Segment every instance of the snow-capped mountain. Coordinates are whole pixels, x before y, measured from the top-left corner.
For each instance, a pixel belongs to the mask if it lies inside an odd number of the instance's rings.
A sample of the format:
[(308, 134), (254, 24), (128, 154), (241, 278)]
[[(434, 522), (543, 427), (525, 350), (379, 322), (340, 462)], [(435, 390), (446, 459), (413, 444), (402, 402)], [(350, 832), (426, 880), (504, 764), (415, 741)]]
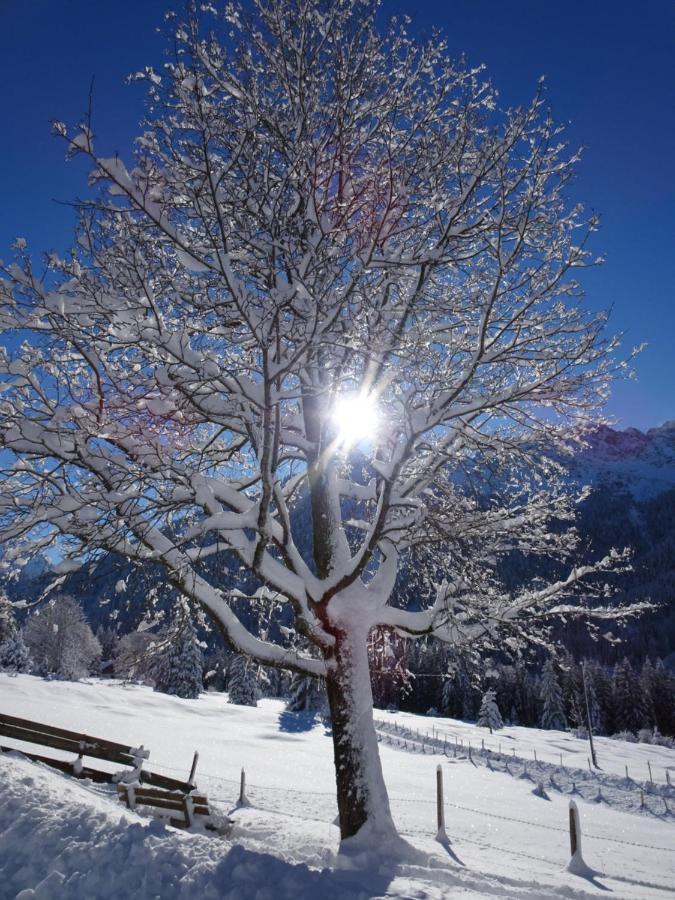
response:
[[(632, 625), (628, 645), (621, 648), (640, 660), (646, 655), (667, 657), (675, 651), (675, 420), (644, 432), (634, 428), (618, 430), (603, 426), (587, 438), (588, 446), (576, 456), (570, 467), (572, 478), (578, 483), (592, 485), (593, 491), (581, 506), (577, 525), (589, 560), (614, 548), (630, 547), (633, 551), (632, 571), (623, 575), (619, 591), (625, 600), (650, 599), (659, 608)], [(154, 610), (170, 610), (174, 598), (158, 565), (134, 567), (121, 558), (109, 555), (83, 570), (70, 574), (61, 589), (79, 598), (93, 627), (112, 626), (122, 634), (134, 629), (148, 616), (148, 598), (155, 596)], [(30, 599), (40, 595), (47, 581), (45, 559), (24, 566), (18, 577), (4, 583), (11, 599)], [(234, 562), (223, 573), (230, 587), (250, 592), (255, 584)], [(515, 584), (537, 573), (529, 570), (527, 562), (514, 567), (505, 562), (503, 576)], [(311, 545), (307, 509), (301, 505), (296, 511), (305, 551)], [(239, 613), (247, 622), (252, 612), (242, 600)]]
[(575, 476), (592, 484), (614, 484), (628, 491), (637, 500), (651, 499), (663, 492), (675, 488), (675, 420), (670, 420), (659, 426), (643, 432), (633, 427), (618, 431), (604, 425), (588, 436), (588, 447), (576, 456), (572, 469)]

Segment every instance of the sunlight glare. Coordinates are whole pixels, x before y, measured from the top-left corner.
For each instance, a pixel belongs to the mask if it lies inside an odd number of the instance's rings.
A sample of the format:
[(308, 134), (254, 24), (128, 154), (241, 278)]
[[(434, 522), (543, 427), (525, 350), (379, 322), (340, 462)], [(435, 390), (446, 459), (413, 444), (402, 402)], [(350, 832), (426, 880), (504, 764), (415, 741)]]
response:
[(333, 420), (337, 427), (339, 441), (344, 445), (351, 446), (361, 441), (374, 437), (377, 426), (377, 410), (373, 398), (366, 395), (343, 396), (337, 401), (333, 415)]

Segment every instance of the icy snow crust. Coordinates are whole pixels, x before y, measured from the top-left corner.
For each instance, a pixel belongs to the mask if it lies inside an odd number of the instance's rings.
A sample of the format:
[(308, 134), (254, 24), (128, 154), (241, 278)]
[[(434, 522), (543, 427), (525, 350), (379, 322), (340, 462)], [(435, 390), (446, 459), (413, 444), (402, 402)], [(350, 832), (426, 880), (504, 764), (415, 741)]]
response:
[[(593, 881), (565, 870), (569, 863), (568, 796), (547, 789), (547, 801), (532, 794), (533, 784), (461, 759), (451, 762), (440, 755), (407, 753), (381, 743), (382, 762), (395, 820), (401, 832), (420, 852), (417, 862), (390, 866), (344, 867), (335, 857), (338, 845), (331, 742), (323, 726), (300, 714), (287, 714), (279, 701), (263, 700), (257, 709), (228, 705), (226, 695), (207, 694), (192, 702), (113, 682), (69, 683), (0, 675), (0, 711), (150, 747), (150, 768), (185, 777), (195, 749), (201, 751), (196, 780), (218, 810), (228, 812), (236, 805), (240, 767), (245, 766), (250, 807), (232, 813), (237, 823), (230, 839), (183, 833), (121, 808), (110, 789), (77, 781), (15, 755), (0, 754), (0, 900), (104, 900), (193, 898), (270, 898), (424, 898), (438, 900), (448, 897), (600, 897), (610, 889), (616, 898), (663, 898), (675, 895), (675, 816), (637, 815), (577, 799), (583, 833), (584, 861), (597, 875)], [(663, 765), (675, 765), (674, 752), (604, 740), (598, 749), (607, 771), (621, 772), (626, 761), (637, 772), (648, 750), (656, 776), (663, 781)], [(560, 742), (571, 755), (574, 739), (559, 732), (507, 728), (492, 738), (513, 744), (522, 757), (536, 747), (539, 757), (556, 756)], [(447, 846), (435, 842), (435, 768), (444, 766)], [(463, 731), (473, 741), (483, 730), (454, 721), (397, 715), (400, 722), (424, 732), (432, 727)]]

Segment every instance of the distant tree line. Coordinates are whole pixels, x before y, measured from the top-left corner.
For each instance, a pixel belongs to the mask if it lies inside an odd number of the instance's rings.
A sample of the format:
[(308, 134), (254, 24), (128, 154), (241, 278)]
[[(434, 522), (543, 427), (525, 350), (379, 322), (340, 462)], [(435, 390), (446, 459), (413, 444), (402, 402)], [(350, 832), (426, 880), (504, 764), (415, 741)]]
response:
[[(659, 740), (659, 735), (675, 737), (675, 674), (660, 661), (648, 658), (637, 668), (626, 657), (612, 666), (593, 660), (577, 660), (566, 650), (539, 660), (504, 662), (469, 654), (457, 657), (436, 641), (407, 642), (392, 632), (374, 632), (370, 641), (371, 675), (376, 705), (421, 713), (433, 711), (440, 715), (477, 722), (493, 730), (507, 724), (584, 731), (589, 713), (593, 730), (597, 735), (616, 735), (627, 739)], [(230, 702), (254, 707), (260, 697), (284, 697), (290, 712), (325, 713), (325, 693), (320, 680), (265, 667), (226, 649), (215, 650), (199, 639), (189, 615), (178, 607), (171, 621), (119, 636), (113, 627), (100, 627), (94, 635), (80, 606), (72, 597), (63, 596), (33, 612), (20, 629), (11, 603), (0, 594), (0, 671), (19, 672), (72, 680), (100, 673), (149, 685), (158, 691), (186, 698), (196, 698), (203, 689), (229, 691)]]
[[(472, 721), (479, 719), (486, 692), (492, 691), (499, 712), (506, 723), (535, 727), (579, 730), (587, 727), (586, 695), (594, 733), (648, 739), (647, 733), (675, 736), (675, 674), (659, 660), (646, 659), (642, 666), (635, 668), (626, 657), (610, 667), (593, 660), (578, 660), (564, 650), (545, 659), (506, 663), (468, 655), (460, 658), (449, 656), (443, 647), (430, 640), (426, 648), (416, 644), (405, 648), (403, 657), (395, 664), (389, 659), (388, 667), (392, 674), (388, 682), (381, 664), (373, 680), (377, 704), (385, 707), (393, 705), (418, 714), (434, 710), (440, 715)], [(393, 691), (390, 686), (403, 679), (403, 686)]]

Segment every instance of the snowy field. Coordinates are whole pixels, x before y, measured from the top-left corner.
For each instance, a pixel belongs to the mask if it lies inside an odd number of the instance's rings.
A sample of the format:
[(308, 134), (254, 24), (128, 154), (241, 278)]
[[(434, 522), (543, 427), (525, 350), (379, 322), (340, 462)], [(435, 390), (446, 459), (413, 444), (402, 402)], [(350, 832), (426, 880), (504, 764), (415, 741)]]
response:
[[(655, 787), (647, 786), (645, 808), (626, 811), (608, 790), (609, 802), (594, 802), (577, 795), (582, 820), (584, 857), (599, 874), (592, 882), (565, 872), (570, 849), (567, 828), (569, 789), (562, 768), (551, 786), (549, 773), (555, 765), (586, 767), (587, 745), (563, 733), (509, 727), (491, 736), (483, 729), (452, 720), (380, 712), (383, 766), (397, 825), (411, 843), (427, 855), (424, 863), (401, 865), (395, 870), (356, 872), (342, 867), (334, 856), (338, 846), (331, 740), (322, 724), (284, 712), (281, 701), (265, 700), (255, 709), (229, 705), (223, 694), (205, 694), (197, 701), (184, 700), (109, 681), (49, 682), (30, 676), (0, 676), (0, 708), (2, 712), (150, 749), (149, 769), (183, 778), (188, 774), (194, 750), (200, 753), (197, 781), (218, 811), (231, 812), (237, 799), (240, 769), (245, 767), (250, 807), (231, 813), (237, 824), (229, 838), (183, 833), (123, 809), (108, 787), (79, 782), (15, 755), (0, 754), (0, 900), (124, 900), (128, 898), (230, 898), (234, 900), (396, 898), (497, 897), (530, 898), (611, 896), (630, 899), (675, 897), (675, 790), (664, 785), (668, 766), (675, 773), (675, 751), (600, 739), (597, 748), (604, 774), (625, 778), (625, 765), (636, 782), (648, 779), (647, 760), (651, 761)], [(449, 850), (435, 842), (435, 768), (443, 764)], [(488, 767), (485, 756), (453, 750), (455, 740), (480, 748), (481, 736), (490, 748), (503, 750)], [(545, 784), (547, 800), (532, 793), (540, 777)], [(432, 751), (433, 741), (446, 741), (447, 756)], [(533, 760), (524, 779), (520, 760)], [(498, 764), (511, 756), (510, 774)], [(539, 771), (533, 762), (534, 752), (545, 763)], [(424, 754), (416, 732), (428, 742)], [(21, 746), (5, 738), (2, 745)]]

